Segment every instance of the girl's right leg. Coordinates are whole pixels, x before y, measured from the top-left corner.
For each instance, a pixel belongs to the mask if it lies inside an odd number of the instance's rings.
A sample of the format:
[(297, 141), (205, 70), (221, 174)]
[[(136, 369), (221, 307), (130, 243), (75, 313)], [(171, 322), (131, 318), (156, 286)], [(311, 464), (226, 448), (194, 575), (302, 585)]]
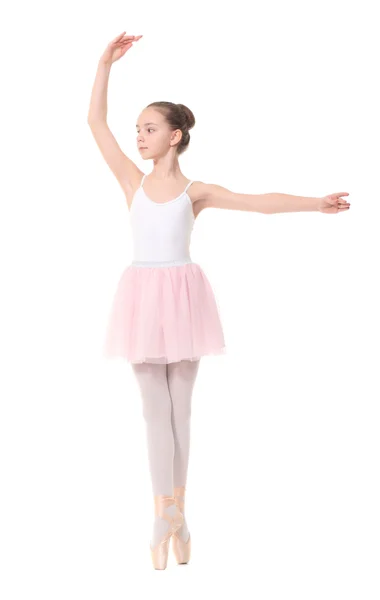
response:
[[(152, 486), (154, 496), (161, 495), (173, 496), (173, 475), (174, 441), (171, 419), (172, 411), (172, 404), (168, 386), (166, 371), (167, 365), (155, 363), (130, 363), (138, 383), (141, 394), (143, 414), (146, 426), (148, 457)], [(153, 528), (151, 546), (155, 547), (163, 538), (169, 527), (168, 521), (156, 515)], [(166, 513), (172, 517), (177, 513), (175, 504), (164, 509)]]

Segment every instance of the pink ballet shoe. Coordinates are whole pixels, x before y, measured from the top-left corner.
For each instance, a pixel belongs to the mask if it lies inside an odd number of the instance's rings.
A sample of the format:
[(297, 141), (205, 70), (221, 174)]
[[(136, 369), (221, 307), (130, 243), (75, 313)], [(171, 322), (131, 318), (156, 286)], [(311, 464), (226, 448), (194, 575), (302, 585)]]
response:
[[(172, 539), (172, 548), (178, 565), (179, 564), (186, 564), (190, 561), (191, 547), (191, 540), (190, 533), (188, 539), (185, 543), (176, 531), (174, 531)], [(184, 505), (184, 501), (182, 497), (184, 498), (185, 494), (185, 486), (183, 486), (174, 488), (174, 496), (176, 504), (183, 518)]]
[(155, 548), (150, 547), (152, 562), (155, 569), (160, 570), (166, 569), (168, 557), (170, 538), (182, 525), (184, 521), (184, 517), (177, 507), (176, 514), (172, 517), (164, 511), (169, 506), (176, 504), (174, 496), (158, 495), (154, 497), (155, 507), (155, 515), (167, 520), (169, 523), (169, 527), (163, 539), (157, 544)]

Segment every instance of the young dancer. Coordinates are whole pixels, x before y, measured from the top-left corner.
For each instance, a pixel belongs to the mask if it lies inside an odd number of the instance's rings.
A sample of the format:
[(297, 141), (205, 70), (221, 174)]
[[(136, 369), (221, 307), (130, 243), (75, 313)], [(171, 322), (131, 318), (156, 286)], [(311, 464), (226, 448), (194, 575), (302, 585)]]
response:
[(104, 357), (109, 358), (119, 356), (125, 358), (131, 365), (140, 389), (147, 435), (148, 457), (154, 498), (155, 516), (150, 547), (153, 566), (157, 569), (166, 569), (170, 538), (178, 565), (189, 562), (191, 541), (186, 521), (184, 507), (190, 444), (190, 426), (192, 393), (202, 356), (224, 354), (226, 350), (218, 306), (211, 286), (202, 268), (192, 260), (189, 251), (192, 229), (197, 216), (206, 207), (253, 211), (264, 213), (307, 211), (317, 211), (332, 214), (348, 210), (350, 204), (341, 197), (349, 194), (345, 192), (332, 194), (323, 198), (301, 197), (283, 194), (252, 195), (235, 193), (220, 186), (186, 179), (179, 166), (178, 157), (187, 149), (190, 139), (189, 131), (195, 124), (194, 114), (185, 105), (162, 101), (149, 104), (139, 115), (137, 123), (137, 145), (143, 159), (153, 159), (153, 171), (147, 177), (122, 151), (107, 124), (107, 94), (109, 75), (112, 64), (123, 56), (142, 36), (130, 36), (124, 32), (109, 43), (99, 61), (88, 114), (88, 123), (101, 153), (122, 187), (130, 215), (133, 239), (133, 260), (121, 274), (110, 312), (104, 347)]

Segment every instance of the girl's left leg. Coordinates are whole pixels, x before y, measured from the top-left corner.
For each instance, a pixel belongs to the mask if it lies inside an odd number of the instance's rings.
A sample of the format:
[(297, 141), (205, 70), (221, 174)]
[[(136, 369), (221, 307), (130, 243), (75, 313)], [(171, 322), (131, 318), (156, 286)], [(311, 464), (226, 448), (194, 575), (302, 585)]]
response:
[[(189, 459), (190, 441), (191, 405), (193, 388), (197, 375), (199, 369), (200, 359), (196, 361), (184, 360), (173, 363), (168, 363), (167, 377), (169, 390), (172, 403), (172, 423), (174, 439), (173, 482), (174, 488), (186, 486)], [(178, 533), (184, 541), (187, 541), (189, 534), (185, 518), (183, 526), (179, 529)], [(185, 502), (184, 496), (181, 496), (181, 501)]]

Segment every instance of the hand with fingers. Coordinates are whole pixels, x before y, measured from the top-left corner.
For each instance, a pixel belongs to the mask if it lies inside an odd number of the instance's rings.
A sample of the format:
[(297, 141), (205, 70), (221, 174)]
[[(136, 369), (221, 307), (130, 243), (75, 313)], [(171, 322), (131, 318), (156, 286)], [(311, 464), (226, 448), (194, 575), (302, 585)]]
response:
[(318, 211), (329, 214), (334, 214), (348, 210), (350, 208), (350, 204), (346, 200), (342, 199), (342, 196), (348, 196), (350, 193), (345, 192), (341, 193), (334, 193), (321, 198), (318, 205)]
[(131, 35), (126, 35), (125, 31), (108, 44), (106, 49), (101, 57), (101, 61), (108, 64), (111, 64), (118, 60), (132, 47), (133, 43), (141, 39), (142, 35), (135, 36)]

